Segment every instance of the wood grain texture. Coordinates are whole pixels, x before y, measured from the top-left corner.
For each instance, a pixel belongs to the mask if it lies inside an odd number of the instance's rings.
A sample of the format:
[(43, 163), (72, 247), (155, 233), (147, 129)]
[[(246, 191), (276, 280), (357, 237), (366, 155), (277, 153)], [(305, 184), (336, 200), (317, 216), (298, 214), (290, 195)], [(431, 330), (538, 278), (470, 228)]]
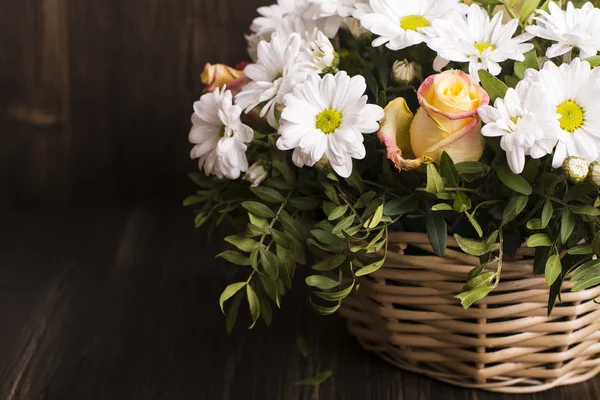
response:
[(187, 142), (192, 104), (201, 94), (200, 72), (206, 62), (236, 63), (246, 57), (244, 35), (259, 5), (269, 4), (268, 0), (123, 0), (90, 1), (70, 0), (7, 0), (0, 3), (0, 127), (0, 203), (57, 204), (61, 205), (104, 202), (117, 199), (133, 201), (149, 197), (181, 199), (188, 190), (186, 173), (196, 167), (189, 159), (190, 146)]
[[(2, 267), (0, 301), (0, 398), (10, 400), (119, 399), (294, 400), (345, 400), (388, 399), (392, 400), (461, 399), (493, 400), (508, 399), (600, 399), (600, 378), (581, 384), (526, 396), (512, 396), (460, 389), (394, 368), (361, 348), (347, 332), (342, 317), (318, 317), (307, 303), (301, 275), (295, 282), (296, 289), (284, 300), (284, 312), (275, 312), (273, 326), (248, 330), (241, 323), (232, 335), (224, 334), (224, 320), (217, 303), (221, 288), (236, 279), (237, 269), (213, 258), (220, 241), (207, 241), (202, 232), (191, 229), (192, 215), (182, 210), (150, 205), (138, 208), (47, 210), (5, 210), (0, 212), (3, 228), (0, 232), (0, 263)], [(294, 386), (294, 382), (326, 369), (333, 369), (333, 376), (318, 388)], [(312, 348), (310, 356), (303, 359), (294, 343), (299, 334), (305, 336)]]

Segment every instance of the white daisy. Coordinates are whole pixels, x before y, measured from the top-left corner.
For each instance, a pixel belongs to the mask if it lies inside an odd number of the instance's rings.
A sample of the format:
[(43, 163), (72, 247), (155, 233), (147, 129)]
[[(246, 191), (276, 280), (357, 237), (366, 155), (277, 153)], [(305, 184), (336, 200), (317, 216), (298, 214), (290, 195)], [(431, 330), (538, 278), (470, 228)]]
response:
[(567, 5), (566, 10), (562, 10), (558, 5), (553, 2), (548, 2), (549, 13), (543, 10), (537, 10), (539, 16), (535, 18), (537, 24), (529, 26), (525, 29), (530, 33), (541, 38), (557, 42), (547, 49), (546, 56), (550, 58), (556, 57), (568, 53), (575, 47), (579, 49), (581, 58), (587, 58), (596, 55), (600, 48), (600, 10), (594, 7), (592, 3), (588, 2), (580, 9), (576, 9), (571, 1)]
[(527, 81), (521, 81), (515, 89), (509, 88), (504, 99), (497, 98), (493, 106), (484, 106), (478, 109), (478, 113), (485, 125), (482, 130), (482, 135), (488, 137), (501, 137), (500, 146), (506, 152), (508, 164), (512, 171), (517, 174), (522, 173), (525, 163), (525, 156), (529, 155), (533, 158), (540, 158), (551, 153), (557, 142), (556, 129), (558, 122), (550, 104), (544, 100), (544, 94), (543, 90), (538, 82), (531, 83)]
[(371, 133), (377, 131), (379, 127), (378, 121), (383, 118), (384, 112), (381, 107), (367, 103), (365, 79), (361, 76), (350, 77), (343, 71), (335, 75), (329, 74), (322, 78), (315, 74), (310, 75), (306, 82), (295, 87), (294, 91), (285, 97), (285, 107), (282, 113), (282, 123), (279, 129), (280, 137), (276, 146), (282, 150), (294, 149), (293, 161), (299, 168), (305, 165), (312, 166), (325, 156), (329, 161), (335, 172), (344, 177), (350, 176), (352, 169), (352, 158), (363, 159), (366, 153), (363, 141), (363, 133)]
[(589, 63), (576, 58), (569, 64), (563, 64), (559, 67), (551, 62), (545, 63), (543, 69), (539, 72), (532, 69), (527, 70), (525, 74), (525, 81), (534, 82), (539, 82), (544, 91), (544, 97), (555, 111), (558, 121), (556, 132), (558, 140), (553, 160), (553, 167), (559, 168), (567, 157), (580, 157), (590, 163), (598, 159), (600, 152), (600, 103), (598, 99), (600, 92), (600, 70), (592, 71)]
[[(294, 17), (303, 19), (308, 31), (312, 32), (312, 26), (317, 28), (323, 32), (330, 38), (334, 38), (340, 27), (342, 18), (338, 16), (332, 16), (320, 17), (321, 11), (320, 5), (307, 0), (278, 0), (277, 4), (266, 7), (260, 7), (257, 11), (261, 16), (254, 19), (250, 28), (253, 33), (257, 34), (263, 39), (268, 41), (271, 34), (283, 30), (282, 25), (286, 24), (289, 17)], [(299, 33), (303, 32), (295, 31)]]
[(427, 41), (434, 32), (430, 27), (435, 20), (445, 17), (451, 11), (464, 12), (466, 5), (459, 4), (459, 0), (370, 0), (370, 10), (361, 8), (355, 15), (361, 22), (363, 26), (379, 37), (374, 40), (372, 46), (377, 47), (387, 43), (387, 47), (392, 50), (400, 50)]
[(356, 3), (367, 3), (367, 0), (310, 0), (311, 2), (320, 6), (321, 11), (320, 15), (321, 17), (332, 16), (339, 16), (345, 18), (350, 17), (356, 10)]
[(518, 27), (518, 19), (513, 19), (506, 24), (502, 24), (504, 14), (501, 10), (491, 19), (487, 12), (480, 6), (473, 4), (469, 7), (467, 16), (454, 12), (449, 13), (448, 18), (433, 21), (432, 25), (436, 32), (436, 36), (430, 39), (427, 43), (429, 47), (438, 53), (438, 59), (434, 63), (435, 67), (439, 70), (447, 65), (449, 61), (462, 62), (469, 62), (469, 73), (478, 81), (478, 70), (483, 69), (487, 70), (493, 75), (498, 75), (501, 71), (500, 63), (509, 59), (520, 61), (524, 60), (524, 54), (534, 48), (533, 44), (523, 43), (531, 38), (529, 34), (513, 37)]
[(261, 109), (260, 116), (265, 117), (271, 126), (277, 127), (275, 112), (276, 104), (283, 104), (283, 97), (292, 90), (295, 84), (304, 80), (313, 69), (311, 64), (306, 61), (306, 56), (302, 52), (301, 46), (303, 42), (299, 34), (294, 33), (288, 37), (278, 34), (274, 34), (271, 42), (261, 41), (258, 46), (258, 58), (256, 64), (250, 64), (243, 71), (251, 80), (236, 97), (236, 103), (248, 112), (260, 105)]
[(246, 156), (247, 144), (253, 139), (253, 129), (243, 124), (240, 119), (242, 109), (238, 106), (233, 104), (233, 97), (231, 91), (223, 91), (218, 88), (213, 92), (203, 95), (200, 100), (194, 103), (194, 113), (192, 117), (193, 126), (189, 134), (189, 141), (195, 145), (191, 152), (191, 159), (199, 158), (199, 168), (204, 170), (207, 175), (215, 175), (219, 178), (238, 179), (241, 173), (248, 169), (248, 162)]

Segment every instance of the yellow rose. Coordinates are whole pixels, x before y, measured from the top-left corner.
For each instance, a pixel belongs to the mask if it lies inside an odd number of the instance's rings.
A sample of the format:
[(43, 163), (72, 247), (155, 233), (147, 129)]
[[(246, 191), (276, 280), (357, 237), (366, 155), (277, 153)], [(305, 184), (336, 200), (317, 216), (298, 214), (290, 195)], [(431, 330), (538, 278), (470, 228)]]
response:
[(207, 63), (201, 75), (201, 82), (207, 86), (205, 90), (207, 92), (212, 92), (216, 89), (226, 85), (228, 89), (237, 92), (248, 80), (244, 72), (222, 64), (216, 64), (214, 65)]
[(416, 169), (424, 161), (431, 160), (440, 161), (443, 152), (447, 152), (455, 162), (476, 161), (481, 158), (485, 145), (481, 130), (481, 122), (477, 112), (478, 107), (489, 104), (490, 99), (485, 90), (468, 75), (460, 71), (452, 70), (428, 77), (420, 87), (417, 94), (421, 106), (414, 118), (403, 98), (395, 99), (385, 109), (386, 115), (381, 124), (379, 135), (380, 140), (387, 148), (388, 156), (400, 170)]

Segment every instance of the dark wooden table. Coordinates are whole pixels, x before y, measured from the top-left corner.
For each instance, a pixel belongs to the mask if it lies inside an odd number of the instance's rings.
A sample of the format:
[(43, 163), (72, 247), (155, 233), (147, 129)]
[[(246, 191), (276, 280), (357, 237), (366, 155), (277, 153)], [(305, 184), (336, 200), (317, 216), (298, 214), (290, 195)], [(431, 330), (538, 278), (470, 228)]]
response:
[[(275, 313), (273, 326), (248, 330), (240, 324), (232, 335), (225, 334), (223, 317), (217, 303), (218, 296), (225, 285), (235, 279), (237, 269), (213, 258), (220, 245), (219, 239), (207, 242), (204, 234), (192, 228), (192, 214), (173, 205), (150, 204), (136, 207), (64, 209), (5, 209), (0, 212), (0, 399), (47, 399), (58, 400), (127, 399), (276, 400), (299, 399), (507, 399), (512, 397), (460, 389), (394, 368), (361, 348), (346, 332), (344, 322), (340, 317), (319, 317), (309, 308), (303, 288), (296, 290), (286, 299), (283, 312)], [(511, 396), (526, 399), (600, 399), (600, 377), (587, 383), (529, 396)], [(318, 388), (294, 386), (294, 382), (326, 369), (333, 369), (333, 376)], [(305, 359), (294, 344), (298, 335), (304, 336), (312, 347), (311, 355)], [(298, 276), (297, 289), (303, 285)]]

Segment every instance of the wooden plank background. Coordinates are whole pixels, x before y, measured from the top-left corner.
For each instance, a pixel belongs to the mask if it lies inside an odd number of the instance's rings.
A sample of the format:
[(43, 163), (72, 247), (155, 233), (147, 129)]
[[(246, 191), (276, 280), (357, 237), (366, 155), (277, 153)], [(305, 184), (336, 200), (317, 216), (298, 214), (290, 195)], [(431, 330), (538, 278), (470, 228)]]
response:
[(199, 76), (205, 61), (233, 64), (246, 57), (243, 33), (247, 31), (258, 6), (271, 3), (266, 0), (3, 0), (0, 6), (0, 203), (70, 205), (82, 203), (103, 203), (118, 200), (134, 201), (146, 198), (168, 198), (179, 201), (192, 188), (187, 184), (186, 172), (196, 167), (188, 158), (190, 147), (187, 141), (192, 104), (199, 96), (202, 87)]

